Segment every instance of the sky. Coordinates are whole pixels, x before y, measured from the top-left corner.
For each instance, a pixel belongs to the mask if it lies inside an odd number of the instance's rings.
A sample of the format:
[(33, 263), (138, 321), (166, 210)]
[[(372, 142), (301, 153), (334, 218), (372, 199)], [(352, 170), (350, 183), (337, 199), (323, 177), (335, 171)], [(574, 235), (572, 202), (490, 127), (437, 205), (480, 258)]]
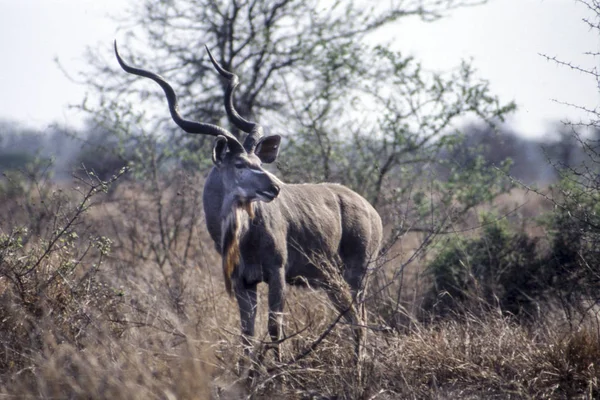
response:
[[(598, 66), (598, 61), (583, 53), (600, 50), (600, 35), (589, 29), (582, 19), (591, 16), (585, 6), (573, 0), (491, 0), (486, 5), (455, 10), (444, 19), (431, 23), (413, 19), (405, 19), (380, 33), (383, 40), (390, 41), (394, 49), (413, 55), (429, 70), (447, 70), (459, 65), (462, 59), (471, 60), (480, 77), (489, 80), (492, 90), (503, 102), (514, 100), (520, 109), (508, 120), (514, 130), (527, 136), (537, 137), (550, 130), (556, 121), (567, 118), (574, 120), (587, 119), (583, 113), (552, 100), (582, 105), (593, 109), (599, 105), (600, 93), (593, 79), (548, 61), (539, 54), (557, 57), (588, 68)], [(121, 24), (113, 18), (122, 15), (129, 6), (126, 0), (0, 0), (0, 52), (3, 56), (0, 65), (0, 120), (8, 120), (42, 130), (55, 123), (77, 127), (82, 126), (83, 116), (69, 105), (80, 104), (86, 93), (86, 87), (68, 78), (55, 61), (57, 59), (69, 75), (75, 76), (86, 67), (85, 48), (104, 53), (109, 61), (112, 41), (126, 35), (120, 28)]]

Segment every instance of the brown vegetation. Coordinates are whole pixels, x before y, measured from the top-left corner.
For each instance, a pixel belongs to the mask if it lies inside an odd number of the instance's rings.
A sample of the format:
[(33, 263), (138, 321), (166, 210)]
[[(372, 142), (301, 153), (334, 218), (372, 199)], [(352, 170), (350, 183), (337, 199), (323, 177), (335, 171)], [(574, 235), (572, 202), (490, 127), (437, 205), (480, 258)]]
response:
[[(522, 324), (494, 309), (481, 314), (467, 313), (433, 322), (418, 313), (427, 285), (424, 257), (410, 258), (422, 241), (408, 235), (387, 254), (386, 276), (393, 276), (403, 264), (401, 274), (384, 290), (375, 282), (369, 302), (370, 319), (362, 386), (355, 382), (352, 332), (321, 291), (291, 289), (286, 306), (286, 338), (283, 344), (283, 363), (277, 364), (269, 352), (268, 333), (259, 329), (266, 326), (266, 305), (261, 301), (257, 351), (254, 377), (249, 380), (240, 365), (244, 356), (239, 335), (237, 307), (225, 292), (219, 259), (206, 232), (200, 206), (202, 178), (180, 174), (170, 180), (146, 184), (124, 183), (109, 194), (102, 193), (106, 185), (94, 179), (79, 182), (80, 190), (60, 189), (48, 184), (34, 196), (21, 193), (3, 200), (4, 213), (0, 244), (0, 397), (64, 398), (159, 399), (212, 398), (216, 399), (259, 398), (323, 399), (364, 397), (374, 399), (421, 398), (596, 398), (598, 394), (600, 347), (598, 320), (589, 316), (574, 328), (567, 325), (558, 309), (532, 324)], [(519, 209), (530, 217), (543, 206), (536, 199)], [(504, 200), (510, 207), (518, 193)], [(48, 215), (40, 228), (41, 214)]]

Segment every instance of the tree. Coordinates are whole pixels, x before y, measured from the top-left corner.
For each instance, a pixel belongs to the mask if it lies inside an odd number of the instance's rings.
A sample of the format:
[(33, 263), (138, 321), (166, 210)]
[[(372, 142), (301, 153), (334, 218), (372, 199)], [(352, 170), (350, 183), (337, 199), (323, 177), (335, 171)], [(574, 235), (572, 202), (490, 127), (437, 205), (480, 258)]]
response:
[[(136, 42), (141, 42), (151, 50), (143, 61), (135, 60), (136, 64), (150, 66), (164, 74), (179, 88), (181, 96), (186, 99), (185, 113), (197, 119), (219, 122), (222, 111), (222, 97), (227, 84), (217, 78), (203, 51), (203, 45), (209, 45), (221, 65), (243, 77), (236, 96), (236, 105), (242, 116), (255, 119), (267, 110), (284, 111), (287, 100), (281, 88), (281, 81), (293, 79), (304, 83), (315, 82), (323, 71), (323, 63), (330, 70), (334, 61), (357, 68), (364, 39), (381, 27), (407, 16), (417, 16), (427, 20), (437, 19), (451, 9), (462, 6), (484, 3), (486, 0), (400, 1), (389, 7), (378, 7), (355, 1), (250, 0), (246, 1), (198, 0), (160, 1), (144, 0), (124, 19), (142, 28), (128, 36), (125, 46), (132, 51)], [(89, 59), (98, 73), (88, 78), (87, 84), (105, 94), (104, 100), (112, 100), (115, 93), (134, 93), (140, 96), (158, 98), (162, 105), (162, 93), (138, 88), (125, 88), (134, 78), (124, 76), (115, 63), (107, 63), (98, 53), (89, 51)]]
[[(157, 2), (146, 0), (125, 19), (136, 27), (120, 47), (131, 63), (163, 73), (179, 92), (183, 114), (190, 118), (206, 122), (224, 124), (223, 93), (227, 84), (218, 78), (201, 47), (207, 43), (221, 64), (241, 76), (241, 84), (236, 94), (236, 107), (245, 118), (260, 120), (267, 129), (286, 135), (286, 156), (278, 166), (287, 181), (337, 181), (353, 187), (377, 205), (394, 207), (409, 200), (406, 195), (413, 192), (414, 177), (423, 177), (423, 171), (434, 171), (440, 150), (456, 143), (457, 125), (468, 115), (493, 123), (515, 108), (512, 103), (502, 104), (490, 92), (488, 83), (477, 78), (474, 70), (467, 62), (451, 73), (427, 73), (415, 59), (373, 44), (370, 35), (382, 27), (408, 17), (419, 17), (428, 21), (440, 18), (454, 8), (484, 3), (480, 1), (399, 1), (385, 7), (354, 1), (251, 0), (247, 1), (186, 0)], [(208, 139), (182, 135), (168, 120), (162, 92), (150, 82), (133, 85), (133, 77), (120, 71), (116, 62), (102, 58), (102, 54), (89, 52), (93, 73), (86, 74), (86, 81), (100, 100), (96, 107), (87, 103), (83, 106), (118, 135), (139, 140), (135, 165), (143, 170), (150, 159), (155, 167), (173, 159), (171, 165), (207, 166)], [(482, 175), (448, 162), (444, 167), (454, 176), (453, 195), (435, 201), (438, 205), (468, 200), (456, 197), (456, 180)], [(469, 199), (458, 215), (507, 187), (503, 184), (493, 189), (474, 185), (472, 179), (465, 184), (481, 189), (481, 193), (468, 192)], [(155, 110), (164, 117), (154, 119), (144, 115), (142, 110)], [(392, 194), (388, 187), (403, 188)], [(432, 187), (420, 179), (419, 185)], [(134, 56), (144, 53), (144, 60)], [(497, 181), (497, 175), (487, 181)]]

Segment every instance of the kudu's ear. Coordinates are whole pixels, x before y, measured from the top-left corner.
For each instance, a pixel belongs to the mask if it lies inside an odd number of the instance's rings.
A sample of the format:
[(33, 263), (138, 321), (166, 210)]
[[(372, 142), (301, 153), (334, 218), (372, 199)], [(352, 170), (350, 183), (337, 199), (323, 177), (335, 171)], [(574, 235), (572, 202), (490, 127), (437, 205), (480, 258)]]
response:
[(212, 160), (215, 166), (219, 166), (223, 162), (225, 155), (227, 151), (227, 139), (223, 136), (218, 136), (215, 141), (212, 153)]
[(278, 155), (281, 140), (281, 136), (277, 135), (271, 135), (260, 139), (256, 146), (255, 153), (263, 163), (271, 163), (275, 161)]

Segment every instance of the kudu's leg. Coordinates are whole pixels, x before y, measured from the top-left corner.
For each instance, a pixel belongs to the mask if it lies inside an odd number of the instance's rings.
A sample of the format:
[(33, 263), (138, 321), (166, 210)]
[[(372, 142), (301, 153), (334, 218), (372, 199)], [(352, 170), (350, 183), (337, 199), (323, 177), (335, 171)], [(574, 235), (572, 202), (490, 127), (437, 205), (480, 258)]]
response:
[(275, 271), (268, 281), (269, 289), (268, 295), (269, 311), (268, 330), (272, 341), (274, 342), (273, 346), (275, 353), (275, 358), (277, 362), (281, 362), (280, 342), (283, 338), (283, 312), (285, 300), (285, 273), (283, 265)]
[(356, 291), (352, 288), (351, 296), (346, 295), (349, 293), (341, 293), (328, 287), (327, 292), (330, 300), (339, 313), (343, 314), (345, 322), (350, 325), (354, 343), (354, 350), (355, 360), (358, 367), (362, 363), (364, 348), (366, 344), (366, 323), (364, 303), (361, 299), (361, 293)]
[(362, 384), (362, 368), (364, 363), (367, 341), (367, 311), (365, 302), (367, 285), (366, 278), (368, 263), (367, 257), (360, 257), (356, 256), (349, 260), (345, 260), (346, 267), (344, 277), (350, 286), (352, 297), (352, 305), (348, 311), (351, 322), (355, 348), (354, 352), (356, 367), (357, 380)]
[(246, 285), (240, 282), (239, 282), (235, 289), (235, 293), (239, 307), (241, 327), (242, 337), (242, 342), (244, 346), (244, 353), (249, 358), (251, 357), (254, 344), (252, 340), (255, 333), (255, 323), (257, 308), (257, 284)]

